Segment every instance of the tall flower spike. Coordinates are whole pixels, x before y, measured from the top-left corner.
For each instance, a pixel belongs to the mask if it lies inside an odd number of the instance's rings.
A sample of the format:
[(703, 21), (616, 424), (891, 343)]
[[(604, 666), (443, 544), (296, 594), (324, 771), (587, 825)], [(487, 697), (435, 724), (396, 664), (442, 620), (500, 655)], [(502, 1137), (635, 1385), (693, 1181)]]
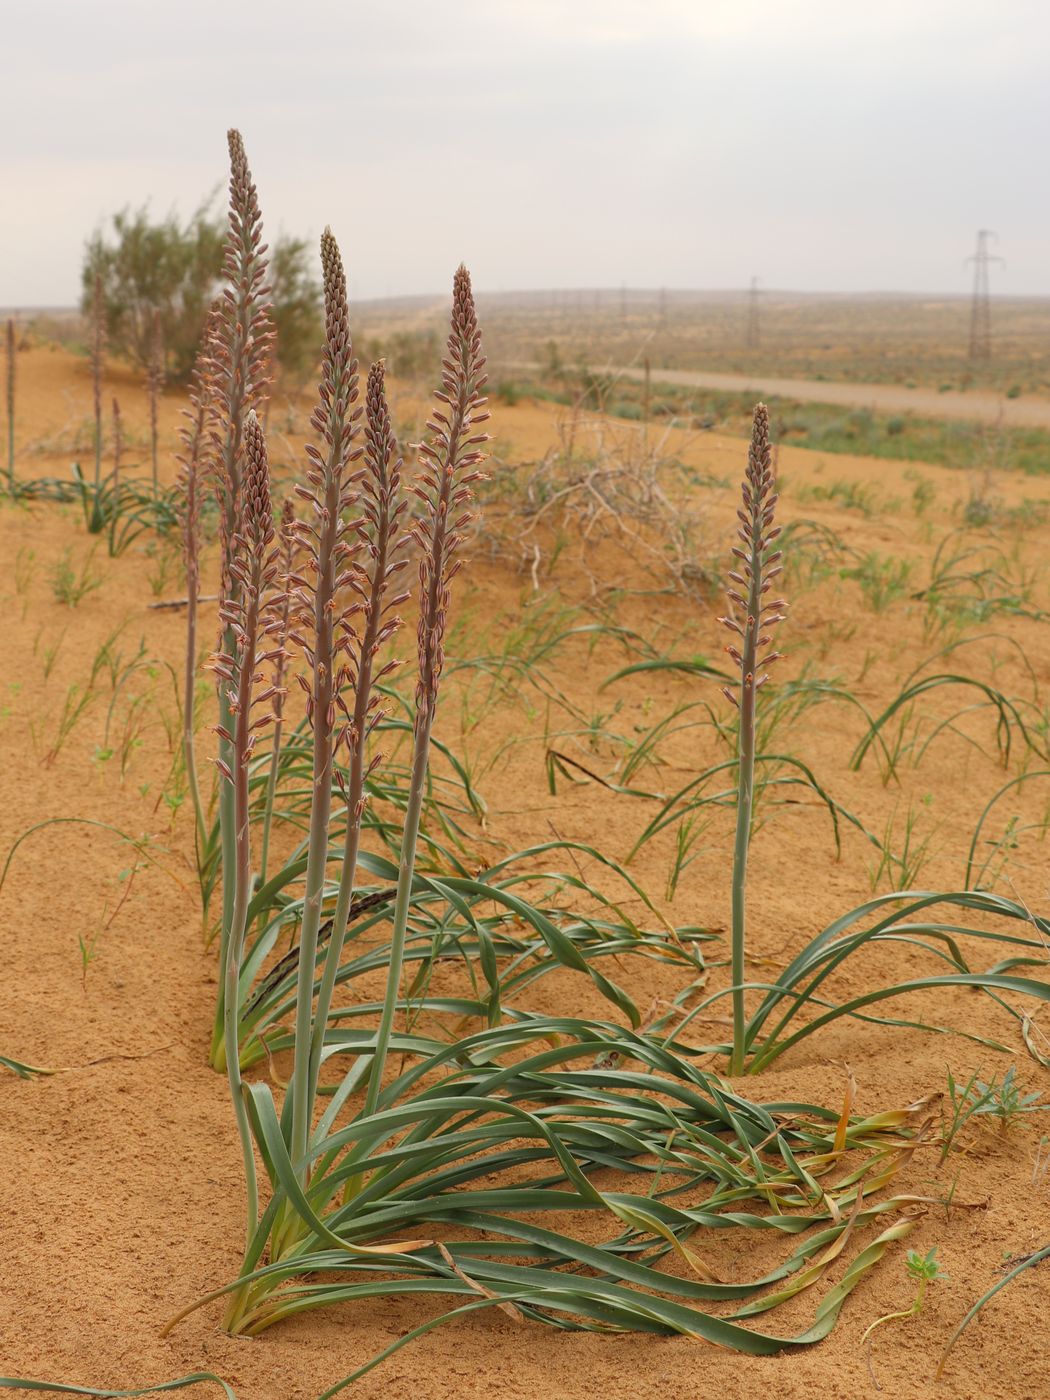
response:
[[(208, 451), (213, 432), (216, 412), (213, 357), (218, 326), (218, 308), (214, 304), (207, 317), (190, 382), (191, 409), (183, 412), (186, 422), (179, 431), (184, 452), (177, 459), (179, 464), (180, 508), (187, 589), (187, 618), (183, 705), (183, 746), (186, 771), (192, 799), (198, 840), (205, 839), (205, 826), (196, 768), (194, 716), (198, 645), (198, 602), (200, 590), (200, 513), (203, 482), (208, 470)], [(117, 434), (117, 403), (114, 399), (115, 438)], [(115, 445), (115, 476), (117, 470)]]
[(249, 410), (261, 410), (268, 386), (267, 367), (274, 334), (268, 298), (266, 246), (262, 241), (262, 222), (257, 193), (240, 133), (232, 128), (228, 133), (230, 164), (228, 231), (224, 254), (225, 289), (220, 303), (215, 355), (215, 384), (224, 422), (215, 437), (216, 485), (220, 509), (220, 537), (223, 563), (220, 593), (225, 594), (229, 586), (229, 558), (233, 533), (237, 526), (243, 462), (242, 434), (245, 417)]
[(13, 494), (15, 478), (15, 453), (14, 434), (16, 367), (16, 350), (15, 327), (13, 318), (8, 318), (6, 325), (6, 396), (8, 451), (8, 480), (9, 488)]
[(765, 601), (774, 579), (782, 572), (781, 553), (771, 548), (782, 528), (772, 525), (777, 501), (769, 440), (769, 419), (767, 407), (760, 402), (755, 408), (746, 474), (742, 487), (742, 507), (737, 513), (739, 522), (737, 534), (742, 545), (731, 549), (741, 571), (729, 570), (726, 595), (740, 616), (724, 616), (718, 620), (739, 640), (725, 648), (740, 670), (740, 694), (724, 687), (723, 693), (736, 705), (750, 697), (769, 679), (766, 669), (780, 659), (783, 653), (763, 650), (771, 644), (777, 625), (785, 619), (786, 600)]
[(454, 277), (452, 320), (442, 372), (442, 388), (435, 393), (439, 403), (427, 425), (432, 437), (419, 447), (421, 472), (413, 489), (424, 507), (412, 531), (422, 550), (419, 574), (418, 676), (411, 779), (404, 819), (398, 885), (392, 926), (388, 979), (365, 1100), (364, 1115), (375, 1112), (393, 1028), (403, 964), (413, 873), (432, 733), (444, 656), (444, 636), (452, 581), (462, 562), (456, 556), (464, 527), (471, 521), (472, 485), (485, 476), (479, 469), (488, 435), (474, 431), (490, 417), (486, 411), (484, 361), (469, 274), (462, 264)]
[(184, 424), (178, 429), (183, 450), (177, 458), (181, 493), (180, 508), (183, 530), (183, 553), (190, 593), (199, 589), (199, 535), (200, 513), (205, 479), (215, 471), (212, 456), (218, 412), (215, 362), (220, 332), (220, 309), (217, 301), (209, 308), (189, 383), (190, 408), (183, 411)]
[(416, 728), (431, 725), (443, 666), (445, 623), (449, 601), (449, 585), (463, 562), (455, 557), (471, 518), (472, 485), (486, 476), (477, 468), (486, 455), (478, 449), (489, 440), (487, 434), (472, 431), (491, 417), (484, 409), (485, 366), (469, 274), (462, 264), (454, 277), (452, 321), (443, 367), (442, 388), (434, 394), (439, 404), (426, 424), (433, 436), (419, 446), (421, 473), (412, 489), (424, 505), (413, 532), (421, 547), (418, 640), (419, 672), (416, 694)]
[(745, 959), (746, 878), (753, 806), (756, 753), (756, 693), (769, 677), (765, 668), (780, 659), (781, 653), (767, 650), (787, 607), (784, 600), (765, 601), (775, 578), (782, 572), (781, 553), (773, 547), (781, 528), (773, 524), (776, 500), (769, 436), (769, 420), (767, 407), (759, 402), (754, 411), (753, 428), (742, 492), (742, 507), (738, 512), (740, 545), (731, 549), (739, 568), (728, 572), (727, 596), (736, 613), (719, 619), (737, 640), (725, 648), (740, 669), (739, 693), (725, 687), (724, 694), (739, 707), (737, 818), (732, 880), (732, 969), (733, 1043), (729, 1068), (734, 1074), (742, 1071), (746, 1052)]
[(163, 388), (165, 376), (163, 331), (160, 310), (156, 307), (152, 313), (147, 383), (149, 406), (151, 445), (152, 477), (154, 489), (158, 484), (158, 439), (159, 399)]
[(286, 497), (283, 503), (279, 529), (279, 578), (281, 597), (276, 636), (280, 652), (275, 671), (274, 724), (263, 823), (259, 872), (259, 885), (265, 884), (268, 865), (270, 835), (281, 753), (285, 692), (284, 685), (288, 637), (291, 615), (291, 596), (288, 582), (295, 572), (298, 547), (296, 515), (292, 499)]
[(258, 1217), (258, 1197), (251, 1135), (241, 1088), (238, 1030), (239, 1010), (238, 993), (248, 906), (252, 888), (249, 770), (259, 728), (273, 721), (274, 682), (262, 690), (263, 667), (279, 660), (280, 647), (263, 650), (279, 625), (280, 590), (273, 591), (279, 568), (270, 501), (268, 460), (263, 432), (254, 411), (249, 411), (244, 426), (245, 468), (240, 522), (231, 542), (230, 576), (238, 591), (222, 601), (220, 610), (226, 633), (234, 645), (219, 652), (212, 663), (226, 694), (221, 713), (231, 717), (232, 733), (220, 723), (219, 732), (231, 760), (217, 759), (220, 770), (232, 789), (235, 842), (234, 893), (229, 933), (222, 951), (223, 1008), (226, 1066), (240, 1135), (248, 1190), (247, 1231), (250, 1240)]
[(118, 399), (114, 396), (112, 400), (113, 446), (113, 469), (112, 474), (114, 491), (119, 485), (124, 444), (123, 423), (122, 416)]
[[(224, 601), (236, 602), (239, 585), (233, 571), (234, 539), (242, 513), (243, 437), (246, 415), (264, 404), (272, 329), (266, 281), (266, 263), (258, 198), (239, 132), (228, 131), (230, 166), (228, 231), (224, 254), (225, 285), (220, 303), (214, 357), (214, 381), (219, 414), (211, 452), (219, 514), (220, 567), (219, 590), (221, 616)], [(220, 924), (220, 959), (224, 956), (232, 922), (236, 855), (232, 792), (225, 785), (220, 792), (219, 813), (222, 884), (222, 912)], [(211, 1060), (219, 1068), (223, 1056), (224, 989), (220, 989), (213, 1036)], [(229, 733), (232, 722), (224, 690), (220, 695), (220, 733)], [(235, 648), (235, 634), (225, 625), (218, 647), (232, 659)], [(229, 768), (233, 762), (228, 739), (221, 739), (220, 759)]]
[[(395, 669), (397, 661), (378, 662), (382, 647), (402, 626), (395, 610), (410, 597), (406, 591), (393, 592), (394, 581), (407, 565), (405, 551), (411, 537), (400, 528), (407, 505), (401, 486), (402, 463), (392, 429), (384, 385), (384, 366), (381, 361), (370, 367), (366, 396), (366, 447), (358, 503), (361, 516), (355, 527), (364, 555), (349, 581), (356, 598), (346, 616), (356, 620), (340, 679), (338, 702), (346, 718), (345, 739), (349, 755), (348, 772), (336, 774), (347, 807), (343, 859), (331, 934), (319, 990), (311, 1049), (310, 1094), (316, 1093), (326, 1027), (353, 898), (367, 780), (383, 757), (377, 753), (368, 758), (367, 739), (384, 713), (374, 686)], [(353, 697), (352, 710), (342, 697), (349, 691)]]
[(361, 456), (358, 363), (353, 353), (345, 276), (338, 244), (328, 227), (321, 238), (326, 334), (319, 399), (311, 418), (311, 428), (322, 439), (324, 450), (307, 443), (306, 483), (295, 486), (296, 494), (309, 505), (312, 520), (297, 522), (298, 541), (305, 560), (305, 569), (292, 575), (294, 628), (291, 635), (302, 651), (313, 674), (299, 679), (307, 693), (307, 712), (315, 734), (315, 757), (324, 762), (315, 768), (315, 783), (331, 784), (334, 746), (344, 736), (336, 727), (341, 657), (349, 648), (354, 601), (339, 605), (339, 594), (357, 577), (352, 560), (359, 540), (344, 514), (356, 501), (358, 473), (349, 469)]
[[(312, 1103), (310, 1087), (314, 1025), (313, 994), (328, 845), (339, 696), (344, 668), (340, 661), (352, 644), (353, 594), (344, 606), (341, 600), (356, 577), (354, 554), (360, 542), (344, 516), (357, 497), (351, 464), (359, 458), (358, 366), (352, 348), (345, 276), (339, 249), (331, 230), (326, 228), (321, 240), (326, 335), (319, 400), (310, 422), (322, 445), (308, 445), (307, 483), (295, 489), (309, 507), (312, 520), (299, 522), (298, 535), (307, 567), (292, 577), (294, 627), (290, 635), (305, 655), (311, 674), (299, 678), (307, 694), (307, 714), (313, 730), (313, 777), (306, 875), (300, 937), (295, 1030), (297, 1048), (291, 1091), (291, 1145), (293, 1162), (305, 1164)], [(274, 1245), (279, 1256), (281, 1240)]]
[[(244, 425), (245, 470), (243, 483), (241, 520), (233, 537), (230, 569), (238, 593), (221, 601), (220, 617), (234, 639), (233, 653), (221, 649), (213, 659), (212, 668), (227, 683), (226, 701), (235, 726), (230, 732), (220, 727), (220, 736), (232, 745), (233, 764), (218, 760), (223, 776), (233, 783), (246, 776), (257, 740), (257, 731), (275, 720), (273, 704), (278, 689), (274, 679), (263, 691), (258, 688), (265, 678), (259, 667), (278, 664), (283, 654), (280, 645), (264, 649), (281, 626), (283, 593), (279, 585), (280, 559), (275, 540), (269, 485), (268, 458), (263, 431), (256, 414), (250, 410)], [(253, 711), (261, 707), (263, 713), (253, 717)], [(241, 823), (236, 829), (240, 840)]]
[(92, 307), (92, 337), (90, 354), (93, 388), (95, 469), (96, 515), (99, 509), (98, 499), (101, 477), (102, 432), (102, 383), (107, 334), (105, 304), (101, 271), (97, 270), (94, 277)]
[[(350, 649), (347, 677), (355, 697), (355, 707), (350, 719), (347, 741), (352, 757), (359, 752), (383, 713), (372, 686), (397, 669), (398, 662), (390, 659), (376, 670), (375, 662), (380, 649), (403, 625), (395, 611), (410, 598), (409, 590), (391, 591), (395, 579), (407, 566), (406, 551), (412, 536), (402, 532), (402, 520), (408, 504), (402, 493), (402, 460), (393, 430), (385, 389), (385, 366), (381, 360), (370, 367), (366, 395), (366, 443), (358, 502), (360, 518), (355, 527), (364, 549), (365, 559), (357, 568), (350, 584), (360, 598), (351, 611), (360, 614), (359, 635)], [(365, 778), (382, 759), (379, 754), (370, 761)]]

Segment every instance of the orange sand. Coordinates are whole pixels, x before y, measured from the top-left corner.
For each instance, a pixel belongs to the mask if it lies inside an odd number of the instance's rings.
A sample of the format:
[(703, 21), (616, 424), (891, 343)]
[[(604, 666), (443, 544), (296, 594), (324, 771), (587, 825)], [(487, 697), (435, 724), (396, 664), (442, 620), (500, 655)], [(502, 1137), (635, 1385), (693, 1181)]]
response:
[[(178, 613), (149, 611), (151, 576), (168, 597), (181, 590), (177, 568), (163, 580), (143, 541), (118, 560), (95, 554), (102, 585), (72, 610), (54, 600), (49, 572), (66, 549), (79, 564), (90, 544), (74, 508), (0, 508), (6, 674), (0, 686), (0, 849), (46, 816), (87, 816), (157, 840), (161, 868), (142, 868), (83, 977), (77, 938), (90, 938), (113, 914), (131, 856), (114, 836), (80, 824), (48, 828), (19, 849), (0, 897), (5, 992), (0, 999), (0, 1053), (64, 1071), (31, 1083), (0, 1077), (0, 1373), (128, 1387), (202, 1368), (220, 1372), (244, 1400), (307, 1400), (441, 1306), (405, 1300), (307, 1315), (251, 1341), (223, 1335), (217, 1305), (200, 1310), (162, 1341), (157, 1332), (176, 1307), (233, 1276), (242, 1232), (241, 1168), (225, 1081), (204, 1064), (215, 988), (215, 957), (202, 947), (188, 807), (171, 816), (162, 801), (175, 703), (165, 671), (135, 681), (153, 695), (123, 782), (116, 759), (102, 760), (108, 681), (51, 766), (44, 762), (69, 685), (85, 683), (98, 644), (123, 623), (117, 648), (180, 665), (184, 621)], [(1005, 1254), (1023, 1255), (1050, 1239), (1050, 1179), (1033, 1171), (1042, 1119), (969, 1133), (942, 1168), (933, 1150), (915, 1156), (899, 1187), (980, 1208), (930, 1208), (908, 1243), (924, 1252), (934, 1245), (950, 1280), (931, 1286), (922, 1316), (879, 1330), (873, 1356), (885, 1396), (1041, 1400), (1050, 1393), (1046, 1267), (1031, 1270), (997, 1297), (956, 1347), (941, 1385), (931, 1379), (939, 1351), (968, 1306), (996, 1279)], [(563, 1333), (516, 1325), (495, 1311), (443, 1328), (399, 1353), (349, 1393), (371, 1397), (663, 1400), (769, 1395), (829, 1400), (873, 1393), (859, 1339), (871, 1320), (912, 1300), (900, 1247), (852, 1295), (829, 1341), (791, 1356), (754, 1360), (685, 1340)], [(847, 1060), (860, 1083), (859, 1110), (898, 1106), (944, 1088), (946, 1064), (963, 1077), (980, 1064), (986, 1078), (1015, 1063), (1024, 1087), (1050, 1094), (1050, 1074), (1028, 1057), (1015, 1026), (985, 999), (961, 993), (922, 996), (888, 1010), (998, 1037), (1011, 1048), (1005, 1057), (958, 1038), (842, 1022), (804, 1043), (746, 1089), (759, 1097), (841, 1102)], [(901, 788), (883, 786), (873, 761), (852, 774), (847, 759), (861, 732), (855, 712), (827, 704), (786, 740), (880, 836), (896, 811), (898, 845), (910, 799), (931, 849), (922, 885), (959, 888), (969, 836), (984, 803), (1008, 778), (996, 762), (989, 716), (973, 716), (935, 743), (920, 768), (901, 767)], [(545, 711), (526, 697), (501, 703), (477, 730), (455, 682), (443, 696), (439, 734), (483, 767), (510, 737), (518, 739), (478, 781), (490, 807), (485, 837), (511, 850), (551, 836), (592, 840), (622, 859), (650, 814), (651, 805), (568, 782), (548, 796), (543, 759)], [(785, 520), (802, 516), (831, 524), (852, 547), (913, 560), (910, 592), (925, 586), (933, 546), (952, 526), (969, 482), (934, 465), (917, 470), (937, 491), (924, 523), (911, 510), (914, 467), (788, 450), (781, 455)], [(752, 953), (780, 964), (832, 917), (870, 897), (871, 848), (851, 832), (836, 863), (825, 815), (806, 799), (776, 812), (755, 840), (751, 888)], [(857, 584), (836, 579), (795, 591), (783, 639), (790, 669), (841, 677), (873, 711), (895, 694), (898, 681), (942, 643), (922, 638), (922, 605), (905, 595), (879, 615), (866, 608)], [(24, 476), (68, 471), (71, 438), (91, 413), (86, 363), (46, 348), (19, 356), (19, 465)], [(721, 704), (715, 687), (655, 676), (598, 688), (629, 657), (607, 640), (592, 650), (573, 642), (546, 665), (555, 687), (626, 736), (691, 698)], [(534, 595), (529, 575), (509, 557), (477, 560), (458, 593), (458, 649), (494, 649)], [(1013, 697), (1032, 696), (1033, 681), (1006, 638), (1019, 642), (1042, 692), (1050, 680), (1046, 624), (1001, 616), (968, 632), (1000, 637), (962, 650), (949, 666), (988, 679)], [(676, 655), (717, 652), (716, 603), (626, 594), (615, 616)], [(729, 828), (724, 820), (709, 831), (666, 913), (678, 922), (727, 923)], [(531, 404), (497, 411), (498, 452), (510, 461), (537, 456), (556, 438), (556, 410)], [(641, 785), (671, 792), (716, 753), (708, 729), (674, 739)], [(1016, 893), (1040, 909), (1047, 894), (1045, 843), (1026, 836), (1007, 871)], [(839, 480), (875, 484), (884, 505), (871, 519), (828, 502), (799, 500), (804, 487)], [(679, 445), (690, 461), (716, 477), (739, 477), (744, 444), (706, 435)], [(905, 950), (870, 957), (848, 970), (837, 989), (859, 989), (920, 964)], [(1000, 542), (1036, 575), (1034, 603), (1047, 607), (1044, 525)], [(703, 486), (711, 553), (724, 554), (735, 492)], [(644, 847), (631, 871), (658, 899), (665, 890), (671, 839)], [(592, 769), (612, 774), (616, 753), (607, 741), (564, 735), (557, 743)], [(594, 607), (570, 550), (541, 585)], [(539, 1004), (572, 1013), (591, 1003), (569, 977), (540, 984)], [(1050, 500), (1050, 481), (1006, 477), (996, 483), (1003, 505)], [(723, 1231), (701, 1251), (717, 1273), (752, 1269)], [(145, 432), (143, 393), (128, 375), (113, 376), (133, 436)], [(637, 565), (609, 544), (601, 555), (608, 577), (627, 587), (647, 586)], [(674, 988), (647, 962), (629, 971), (640, 1004)], [(290, 421), (279, 403), (272, 419), (285, 457), (301, 446), (304, 408)], [(1038, 820), (1050, 794), (1034, 781), (1002, 813)], [(775, 1313), (779, 1331), (800, 1330), (817, 1302), (809, 1294)], [(179, 401), (164, 401), (165, 476)], [(111, 743), (126, 718), (125, 696), (115, 705)], [(553, 713), (551, 730), (579, 729), (564, 713)], [(46, 680), (45, 650), (62, 638)], [(931, 714), (949, 702), (936, 693), (925, 702)]]

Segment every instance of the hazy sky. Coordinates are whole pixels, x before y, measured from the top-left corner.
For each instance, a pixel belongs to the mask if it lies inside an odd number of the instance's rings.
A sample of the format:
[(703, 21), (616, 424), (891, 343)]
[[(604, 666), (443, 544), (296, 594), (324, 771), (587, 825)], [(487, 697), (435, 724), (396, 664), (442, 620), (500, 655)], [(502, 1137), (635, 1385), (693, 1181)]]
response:
[(979, 225), (997, 230), (1007, 267), (993, 277), (993, 291), (1050, 293), (1050, 188), (1043, 155), (1050, 128), (1050, 2), (1042, 0), (442, 0), (5, 0), (0, 116), (0, 305), (67, 303), (77, 299), (82, 243), (100, 219), (127, 203), (187, 213), (225, 177), (225, 130), (234, 123), (244, 134), (268, 229), (316, 236), (329, 221), (339, 237), (357, 297), (442, 290), (463, 258), (481, 289), (592, 286), (739, 287), (757, 273), (768, 288), (966, 291), (964, 261)]

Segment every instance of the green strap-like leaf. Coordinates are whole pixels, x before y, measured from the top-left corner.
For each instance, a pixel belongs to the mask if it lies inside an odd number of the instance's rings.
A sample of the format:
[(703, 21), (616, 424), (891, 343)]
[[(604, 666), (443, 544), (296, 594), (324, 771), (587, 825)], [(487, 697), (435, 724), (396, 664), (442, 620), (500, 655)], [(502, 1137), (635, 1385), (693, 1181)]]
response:
[(137, 1397), (175, 1390), (203, 1383), (214, 1383), (221, 1387), (228, 1400), (237, 1400), (236, 1394), (222, 1378), (211, 1372), (195, 1372), (170, 1381), (131, 1390), (101, 1389), (76, 1385), (27, 1379), (0, 1377), (0, 1388), (16, 1390), (57, 1393), (96, 1397), (100, 1400), (120, 1400), (124, 1397)]
[(1050, 1243), (1029, 1255), (1013, 1268), (998, 1282), (977, 1300), (964, 1317), (949, 1339), (942, 1354), (937, 1371), (937, 1379), (942, 1375), (949, 1353), (963, 1331), (991, 1299), (994, 1295), (1022, 1273), (1050, 1257)]

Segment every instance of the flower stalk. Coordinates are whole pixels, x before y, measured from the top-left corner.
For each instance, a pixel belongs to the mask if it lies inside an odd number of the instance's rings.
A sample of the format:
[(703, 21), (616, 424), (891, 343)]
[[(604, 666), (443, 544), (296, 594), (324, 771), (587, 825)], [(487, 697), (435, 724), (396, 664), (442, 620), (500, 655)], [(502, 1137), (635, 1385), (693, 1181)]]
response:
[(163, 335), (161, 317), (159, 309), (154, 309), (151, 320), (151, 332), (150, 355), (147, 375), (151, 444), (152, 479), (154, 492), (158, 487), (159, 398), (163, 388), (165, 376)]
[(114, 494), (119, 490), (120, 478), (124, 446), (123, 420), (118, 399), (114, 395), (112, 403), (113, 458), (112, 483)]
[(281, 653), (275, 679), (277, 691), (274, 702), (274, 724), (263, 821), (258, 879), (259, 887), (265, 884), (267, 876), (272, 818), (280, 763), (284, 714), (284, 687), (287, 646), (290, 622), (291, 600), (288, 583), (295, 570), (297, 551), (295, 504), (290, 497), (283, 502), (279, 531), (280, 549), (280, 577), (284, 582), (278, 634)]
[[(206, 828), (198, 778), (195, 747), (195, 694), (198, 663), (198, 607), (200, 591), (200, 517), (202, 490), (208, 467), (208, 454), (216, 408), (212, 358), (217, 330), (217, 308), (213, 307), (207, 320), (190, 383), (190, 410), (183, 411), (186, 422), (180, 430), (184, 452), (178, 457), (181, 494), (181, 515), (183, 556), (186, 575), (186, 640), (183, 687), (183, 758), (194, 811), (195, 839), (199, 862), (200, 849)], [(118, 404), (114, 398), (115, 440), (120, 441)]]
[(338, 713), (343, 679), (340, 661), (350, 642), (349, 616), (353, 607), (342, 607), (338, 595), (357, 577), (352, 560), (360, 541), (344, 517), (357, 496), (351, 464), (359, 457), (358, 363), (353, 353), (344, 270), (338, 246), (331, 230), (326, 228), (321, 240), (326, 336), (318, 403), (310, 422), (323, 447), (308, 445), (307, 481), (295, 491), (309, 505), (312, 521), (300, 521), (296, 529), (307, 568), (290, 579), (294, 627), (290, 636), (305, 656), (310, 675), (298, 677), (307, 694), (307, 717), (313, 732), (312, 798), (302, 919), (300, 930), (295, 1022), (295, 1055), (292, 1083), (290, 1154), (305, 1185), (305, 1161), (312, 1116), (310, 1085), (314, 984), (327, 859)]
[[(243, 427), (248, 411), (261, 409), (266, 395), (269, 353), (273, 335), (266, 280), (267, 266), (258, 198), (240, 133), (231, 128), (228, 135), (231, 174), (228, 236), (224, 256), (225, 291), (219, 305), (214, 357), (215, 391), (222, 424), (213, 437), (221, 557), (220, 604), (237, 601), (239, 584), (232, 567), (232, 542), (240, 518), (243, 462)], [(219, 811), (222, 882), (222, 908), (220, 926), (220, 961), (224, 960), (232, 923), (235, 890), (236, 836), (232, 789), (226, 784), (220, 791)], [(220, 1069), (223, 1059), (224, 988), (221, 982), (211, 1052), (211, 1064)], [(232, 720), (222, 691), (219, 710), (221, 733), (230, 733)], [(236, 642), (231, 629), (224, 627), (219, 648), (232, 658)], [(231, 766), (230, 742), (220, 737), (220, 759)]]
[(106, 342), (106, 319), (101, 271), (96, 271), (93, 288), (91, 324), (92, 334), (90, 353), (93, 392), (95, 469), (94, 476), (95, 495), (94, 512), (91, 525), (93, 532), (101, 528), (101, 517), (99, 513), (99, 495), (101, 483), (102, 432), (102, 383)]
[(411, 779), (404, 820), (387, 981), (363, 1112), (366, 1117), (376, 1112), (399, 994), (418, 837), (432, 734), (444, 661), (444, 641), (452, 580), (463, 564), (457, 553), (470, 520), (474, 483), (485, 478), (479, 468), (488, 434), (474, 431), (491, 416), (486, 411), (484, 360), (469, 274), (462, 264), (454, 277), (452, 320), (443, 367), (442, 388), (435, 393), (438, 404), (427, 424), (431, 436), (419, 446), (420, 474), (412, 489), (423, 505), (412, 534), (422, 549), (419, 572), (418, 672)]
[(760, 402), (755, 409), (737, 533), (740, 543), (731, 550), (739, 565), (728, 573), (731, 614), (718, 619), (738, 639), (725, 649), (740, 670), (738, 688), (725, 687), (723, 693), (739, 709), (737, 818), (732, 881), (732, 964), (733, 1043), (729, 1069), (731, 1074), (742, 1073), (746, 1052), (745, 959), (746, 923), (746, 879), (754, 800), (754, 779), (756, 752), (756, 694), (768, 679), (768, 667), (780, 659), (782, 653), (767, 650), (787, 605), (783, 599), (765, 601), (774, 579), (782, 572), (781, 553), (772, 546), (782, 530), (773, 524), (777, 498), (769, 438), (769, 419), (767, 407)]
[(235, 824), (235, 886), (232, 923), (219, 971), (224, 991), (224, 1026), (227, 1072), (243, 1151), (247, 1188), (247, 1239), (250, 1244), (258, 1222), (258, 1193), (252, 1138), (242, 1089), (239, 1049), (239, 983), (249, 900), (252, 892), (249, 772), (259, 730), (274, 721), (272, 703), (278, 692), (273, 682), (260, 691), (264, 676), (262, 668), (280, 660), (281, 647), (264, 648), (279, 626), (280, 599), (270, 592), (278, 578), (279, 558), (275, 547), (269, 488), (269, 469), (264, 436), (254, 410), (249, 410), (244, 426), (245, 467), (241, 519), (231, 539), (230, 576), (238, 585), (236, 596), (224, 598), (220, 613), (227, 634), (233, 638), (233, 649), (218, 652), (212, 662), (233, 728), (218, 731), (232, 760), (216, 759), (222, 777), (232, 793)]
[[(402, 461), (392, 427), (386, 395), (384, 364), (372, 364), (367, 383), (364, 467), (358, 501), (361, 518), (355, 527), (365, 556), (348, 582), (358, 599), (346, 613), (348, 626), (356, 616), (359, 626), (352, 631), (339, 702), (347, 721), (343, 736), (348, 753), (348, 771), (335, 773), (346, 805), (344, 848), (332, 929), (319, 988), (312, 1040), (309, 1090), (311, 1097), (316, 1095), (325, 1031), (340, 963), (354, 891), (367, 780), (383, 760), (381, 752), (368, 757), (367, 740), (384, 714), (375, 687), (399, 665), (393, 660), (376, 665), (382, 649), (403, 625), (395, 610), (411, 596), (407, 591), (392, 593), (392, 583), (409, 563), (404, 553), (412, 537), (400, 528), (407, 505), (401, 482)], [(341, 698), (345, 688), (353, 689), (352, 711)]]
[(14, 435), (16, 368), (16, 347), (15, 324), (13, 318), (8, 318), (6, 325), (6, 400), (7, 422), (8, 476), (9, 491), (13, 494), (15, 489), (15, 442)]

